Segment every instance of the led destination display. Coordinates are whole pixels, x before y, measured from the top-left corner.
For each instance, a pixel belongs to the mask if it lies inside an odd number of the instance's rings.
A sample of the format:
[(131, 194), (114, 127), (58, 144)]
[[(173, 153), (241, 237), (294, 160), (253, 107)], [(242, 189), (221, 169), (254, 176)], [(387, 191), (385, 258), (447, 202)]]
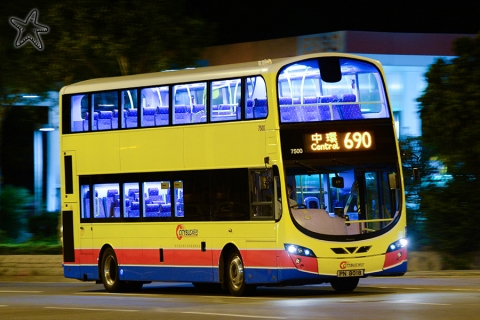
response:
[(373, 133), (369, 131), (364, 131), (342, 132), (331, 131), (326, 133), (318, 133), (304, 134), (304, 152), (309, 153), (339, 152), (375, 150), (375, 141)]

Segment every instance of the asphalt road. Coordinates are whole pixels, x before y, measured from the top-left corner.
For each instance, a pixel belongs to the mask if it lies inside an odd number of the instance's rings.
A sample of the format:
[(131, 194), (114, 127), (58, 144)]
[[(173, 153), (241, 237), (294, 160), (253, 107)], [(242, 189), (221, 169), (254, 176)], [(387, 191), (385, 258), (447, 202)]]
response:
[(437, 319), (480, 319), (480, 275), (476, 273), (434, 274), (425, 273), (398, 278), (369, 278), (361, 280), (359, 286), (354, 292), (346, 294), (335, 293), (329, 285), (323, 285), (277, 288), (258, 288), (254, 296), (238, 298), (222, 292), (196, 289), (189, 283), (154, 283), (147, 285), (138, 293), (113, 294), (105, 292), (103, 286), (90, 282), (65, 282), (60, 278), (39, 280), (30, 278), (20, 279), (0, 279), (0, 319), (82, 319), (129, 319), (266, 319)]

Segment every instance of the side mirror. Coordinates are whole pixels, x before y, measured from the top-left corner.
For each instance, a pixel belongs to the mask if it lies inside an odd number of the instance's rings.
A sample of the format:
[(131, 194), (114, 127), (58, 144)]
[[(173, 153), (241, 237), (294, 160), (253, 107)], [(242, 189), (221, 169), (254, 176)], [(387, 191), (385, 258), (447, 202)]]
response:
[(336, 188), (344, 188), (344, 181), (343, 177), (337, 176), (335, 177), (333, 177), (331, 183), (332, 181), (332, 186)]
[(388, 174), (389, 186), (391, 190), (392, 190), (397, 188), (398, 186), (396, 177), (396, 173), (390, 173)]

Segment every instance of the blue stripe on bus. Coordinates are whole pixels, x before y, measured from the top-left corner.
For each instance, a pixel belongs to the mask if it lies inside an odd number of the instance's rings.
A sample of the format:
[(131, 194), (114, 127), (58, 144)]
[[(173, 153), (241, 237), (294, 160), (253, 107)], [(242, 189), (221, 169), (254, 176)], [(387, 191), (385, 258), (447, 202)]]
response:
[[(120, 266), (119, 271), (120, 279), (127, 281), (166, 281), (189, 282), (219, 282), (218, 273), (218, 268), (189, 267), (167, 266), (162, 267), (154, 266)], [(310, 282), (314, 283), (325, 279), (332, 278), (332, 276), (324, 276), (312, 273), (303, 272), (296, 269), (279, 269), (257, 268), (247, 268), (245, 271), (245, 279), (246, 283), (273, 284), (279, 282), (286, 282), (293, 281), (309, 283)], [(94, 265), (64, 265), (64, 277), (82, 280), (99, 280), (98, 274), (98, 266)], [(407, 261), (393, 268), (367, 275), (372, 276), (386, 275), (397, 273), (403, 273), (407, 271)]]
[[(121, 280), (130, 281), (167, 281), (190, 282), (219, 282), (218, 267), (189, 267), (167, 266), (129, 266), (119, 266), (119, 275)], [(246, 268), (245, 271), (245, 277), (246, 283), (276, 283), (282, 281), (301, 278), (302, 279), (318, 279), (318, 275), (303, 272), (293, 269)], [(99, 280), (98, 273), (98, 266), (94, 265), (64, 265), (64, 277), (82, 280)]]

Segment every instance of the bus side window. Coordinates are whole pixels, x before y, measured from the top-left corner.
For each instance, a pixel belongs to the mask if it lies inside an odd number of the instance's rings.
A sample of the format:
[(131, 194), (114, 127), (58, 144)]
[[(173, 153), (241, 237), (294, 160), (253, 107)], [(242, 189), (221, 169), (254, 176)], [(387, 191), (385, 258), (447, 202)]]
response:
[(71, 97), (71, 132), (75, 132), (88, 131), (88, 123), (87, 119), (88, 113), (88, 94), (83, 94), (79, 95), (75, 95)]
[(95, 184), (93, 187), (94, 196), (93, 199), (94, 214), (94, 218), (120, 218), (120, 208), (119, 187), (119, 183), (106, 183), (104, 184)]
[(111, 91), (107, 92), (103, 92), (92, 94), (93, 113), (93, 119), (92, 130), (111, 130), (116, 128), (114, 122), (117, 121), (116, 125), (119, 121), (114, 119), (114, 114), (118, 114), (118, 95), (117, 91)]
[(137, 107), (137, 101), (138, 99), (137, 94), (137, 89), (131, 90), (123, 90), (121, 93), (121, 107), (118, 113), (118, 120), (120, 124), (119, 128), (130, 128), (138, 126)]
[(80, 186), (81, 194), (81, 218), (84, 219), (89, 219), (90, 217), (90, 201), (91, 203), (90, 190), (89, 185), (82, 185)]
[(202, 113), (204, 109), (206, 92), (205, 90), (207, 82), (200, 82), (198, 83), (181, 84), (179, 85), (173, 86), (173, 124), (187, 124), (197, 122), (206, 122), (206, 118), (204, 112)]
[(123, 214), (124, 218), (140, 218), (139, 187), (139, 183), (135, 182), (130, 183), (123, 183)]
[(141, 126), (144, 127), (160, 126), (164, 126), (169, 124), (169, 86), (164, 86), (160, 87), (145, 88), (141, 90), (141, 105), (142, 115)]
[(175, 217), (184, 217), (184, 206), (183, 185), (183, 181), (179, 180), (181, 181), (174, 181), (174, 193), (175, 213)]
[(263, 78), (259, 76), (255, 77), (250, 77), (246, 79), (246, 88), (245, 115), (245, 119), (264, 119), (268, 116), (268, 112), (267, 91), (265, 82)]
[(254, 170), (250, 172), (251, 202), (252, 216), (255, 217), (269, 218), (273, 218), (274, 190), (274, 184), (271, 170)]
[(210, 100), (210, 116), (211, 122), (241, 120), (241, 115), (240, 110), (238, 107), (238, 102), (241, 97), (241, 79), (231, 79), (227, 80), (213, 81), (211, 85)]
[(170, 190), (170, 181), (156, 181), (154, 182), (146, 182), (143, 184), (144, 198), (144, 212), (143, 216), (146, 218), (168, 218), (172, 216), (172, 206)]

